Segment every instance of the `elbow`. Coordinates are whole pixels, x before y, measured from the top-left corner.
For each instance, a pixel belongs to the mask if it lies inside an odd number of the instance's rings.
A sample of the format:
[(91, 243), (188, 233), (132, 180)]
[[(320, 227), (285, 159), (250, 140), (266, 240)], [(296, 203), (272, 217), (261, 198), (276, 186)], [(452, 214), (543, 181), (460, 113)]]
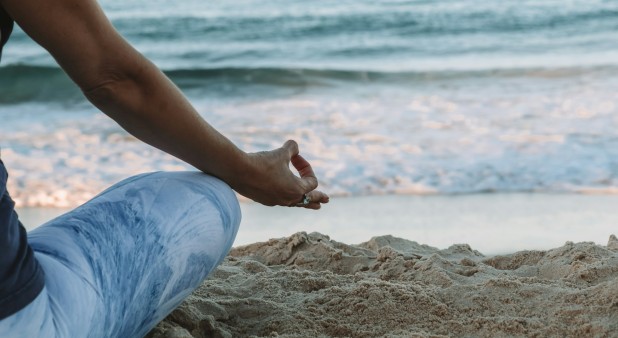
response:
[(148, 101), (148, 68), (144, 67), (142, 63), (122, 63), (121, 67), (107, 68), (112, 70), (101, 72), (91, 81), (80, 86), (85, 97), (102, 112), (119, 123), (130, 132), (137, 126), (144, 123), (144, 108)]
[(117, 97), (119, 92), (118, 88), (122, 86), (123, 83), (130, 79), (129, 75), (122, 71), (102, 70), (103, 71), (98, 71), (84, 80), (77, 83), (85, 97), (92, 103), (99, 108), (107, 102), (113, 101), (115, 97)]
[(84, 95), (91, 103), (100, 108), (100, 105), (111, 100), (114, 96), (115, 91), (114, 88), (116, 82), (108, 80), (106, 81), (101, 81), (95, 85), (84, 87), (80, 86)]
[(105, 106), (108, 103), (119, 100), (135, 91), (144, 74), (144, 64), (138, 59), (130, 58), (123, 59), (117, 59), (100, 66), (89, 76), (77, 83), (85, 96), (88, 100), (101, 109), (101, 105)]
[(135, 127), (133, 126), (140, 125), (135, 113), (140, 105), (138, 87), (132, 79), (127, 77), (108, 78), (104, 78), (90, 86), (81, 88), (85, 97), (96, 107), (103, 113), (117, 122), (126, 130), (133, 134)]
[(111, 117), (118, 114), (134, 108), (143, 96), (143, 89), (139, 72), (130, 71), (109, 71), (100, 73), (94, 80), (80, 86), (85, 97), (94, 105), (99, 109)]
[(89, 86), (85, 86), (81, 87), (84, 95), (92, 104), (102, 112), (111, 118), (117, 121), (123, 120), (134, 111), (139, 104), (138, 100), (140, 96), (139, 89), (134, 79), (128, 76), (112, 76), (101, 77), (100, 80), (94, 82)]

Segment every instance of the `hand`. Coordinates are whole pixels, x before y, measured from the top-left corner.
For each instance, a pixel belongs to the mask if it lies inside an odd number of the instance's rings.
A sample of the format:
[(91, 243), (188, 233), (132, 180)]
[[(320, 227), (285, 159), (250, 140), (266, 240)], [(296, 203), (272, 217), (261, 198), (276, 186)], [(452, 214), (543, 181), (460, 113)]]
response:
[[(269, 151), (248, 154), (249, 158), (249, 166), (242, 177), (230, 180), (231, 185), (238, 193), (262, 204), (269, 206), (279, 205), (286, 206), (300, 206), (310, 209), (320, 209), (322, 203), (328, 203), (329, 197), (323, 192), (316, 190), (318, 181), (310, 165), (299, 153), (298, 143), (289, 140), (281, 148)], [(293, 174), (289, 167), (290, 161), (299, 174), (300, 178)], [(299, 205), (306, 194), (311, 201), (306, 205)]]

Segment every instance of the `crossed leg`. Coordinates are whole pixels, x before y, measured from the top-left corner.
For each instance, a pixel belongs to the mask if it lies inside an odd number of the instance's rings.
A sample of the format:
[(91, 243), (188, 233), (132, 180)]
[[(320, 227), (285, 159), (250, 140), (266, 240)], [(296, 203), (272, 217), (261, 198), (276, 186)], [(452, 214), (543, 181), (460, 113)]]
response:
[(45, 273), (45, 288), (33, 302), (16, 314), (0, 321), (0, 337), (9, 332), (14, 337), (142, 337), (186, 298), (226, 256), (235, 238), (241, 219), (240, 209), (234, 192), (223, 182), (213, 177), (197, 172), (159, 172), (135, 176), (113, 186), (82, 206), (39, 227), (28, 234), (30, 244)]

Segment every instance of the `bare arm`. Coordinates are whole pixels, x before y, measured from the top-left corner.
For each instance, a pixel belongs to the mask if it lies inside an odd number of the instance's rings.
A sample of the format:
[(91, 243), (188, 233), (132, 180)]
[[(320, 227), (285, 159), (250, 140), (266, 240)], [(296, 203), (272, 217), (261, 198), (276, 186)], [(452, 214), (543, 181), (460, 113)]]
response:
[[(269, 152), (249, 154), (242, 151), (203, 120), (174, 84), (150, 62), (133, 48), (118, 34), (94, 0), (0, 0), (2, 5), (18, 24), (36, 41), (50, 52), (60, 65), (77, 84), (91, 102), (136, 137), (189, 163), (201, 170), (221, 178), (243, 195), (267, 205), (292, 205), (298, 202), (304, 193), (309, 193), (313, 202), (308, 207), (316, 209), (329, 200), (325, 194), (314, 190), (317, 186), (317, 181), (309, 164), (298, 155), (298, 147), (295, 142), (287, 142), (282, 148)], [(290, 160), (300, 173), (302, 178), (295, 177), (288, 167)]]

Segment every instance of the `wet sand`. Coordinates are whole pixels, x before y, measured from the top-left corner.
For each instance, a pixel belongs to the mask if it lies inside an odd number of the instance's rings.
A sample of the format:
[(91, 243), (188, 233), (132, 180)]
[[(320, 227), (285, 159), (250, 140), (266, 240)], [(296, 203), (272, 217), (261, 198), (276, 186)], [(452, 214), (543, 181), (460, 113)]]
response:
[[(589, 241), (605, 245), (609, 233), (613, 233), (618, 220), (618, 195), (538, 194), (477, 194), (479, 195), (433, 196), (410, 196), (398, 195), (351, 197), (334, 197), (331, 202), (318, 212), (288, 208), (269, 208), (253, 203), (241, 202), (243, 220), (234, 247), (284, 236), (301, 231), (324, 233), (345, 243), (359, 243), (369, 238), (386, 234), (409, 239), (443, 249), (454, 243), (467, 243), (487, 255), (502, 254), (523, 250), (545, 250), (559, 246), (568, 241)], [(68, 210), (52, 208), (19, 208), (18, 212), (27, 229), (31, 229), (48, 220)]]

